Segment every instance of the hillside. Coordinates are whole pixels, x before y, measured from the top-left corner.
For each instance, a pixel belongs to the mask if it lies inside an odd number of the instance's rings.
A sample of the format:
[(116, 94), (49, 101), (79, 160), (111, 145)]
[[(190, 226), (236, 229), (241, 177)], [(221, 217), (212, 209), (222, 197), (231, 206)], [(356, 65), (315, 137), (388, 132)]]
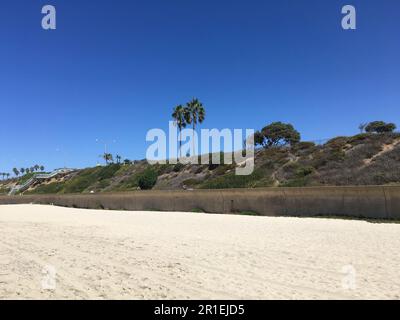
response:
[[(301, 186), (336, 185), (375, 185), (400, 184), (400, 133), (387, 133), (385, 134), (362, 134), (350, 137), (337, 137), (322, 145), (316, 145), (310, 142), (301, 142), (291, 147), (276, 147), (265, 149), (257, 149), (255, 159), (255, 171), (249, 176), (238, 176), (234, 174), (235, 165), (174, 165), (170, 164), (150, 166), (145, 160), (137, 161), (129, 165), (115, 164), (78, 170), (70, 174), (33, 185), (24, 194), (68, 193), (113, 192), (138, 190), (141, 184), (143, 189), (190, 189), (249, 188), (276, 186), (296, 187)], [(17, 180), (0, 181), (0, 193), (6, 193), (14, 185), (21, 182)], [(25, 180), (25, 176), (18, 180)]]

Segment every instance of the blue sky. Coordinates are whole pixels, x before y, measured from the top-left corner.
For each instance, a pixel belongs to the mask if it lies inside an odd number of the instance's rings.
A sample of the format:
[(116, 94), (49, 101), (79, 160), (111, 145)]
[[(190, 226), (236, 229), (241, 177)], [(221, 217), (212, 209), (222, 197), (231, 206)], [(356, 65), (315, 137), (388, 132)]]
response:
[[(12, 167), (27, 167), (36, 163), (45, 165), (49, 169), (62, 166), (81, 167), (96, 165), (103, 148), (95, 139), (111, 140), (110, 151), (131, 159), (143, 159), (148, 145), (145, 140), (147, 130), (154, 128), (167, 128), (172, 108), (196, 96), (204, 103), (208, 116), (202, 128), (260, 128), (271, 122), (279, 120), (292, 123), (301, 133), (304, 140), (313, 140), (357, 133), (359, 123), (374, 120), (394, 121), (400, 126), (400, 18), (400, 2), (396, 0), (291, 0), (270, 1), (266, 0), (141, 0), (70, 0), (58, 1), (15, 0), (0, 2), (0, 104), (2, 119), (0, 126), (1, 151), (0, 171), (11, 171)], [(357, 8), (357, 31), (344, 31), (341, 27), (341, 7), (351, 3)], [(57, 8), (57, 31), (46, 31), (41, 28), (41, 7), (50, 3)]]

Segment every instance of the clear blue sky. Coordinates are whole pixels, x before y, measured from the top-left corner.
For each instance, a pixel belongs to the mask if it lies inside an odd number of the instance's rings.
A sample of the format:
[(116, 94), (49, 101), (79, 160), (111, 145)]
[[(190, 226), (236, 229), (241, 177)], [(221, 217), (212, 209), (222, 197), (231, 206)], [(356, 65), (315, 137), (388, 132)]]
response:
[[(11, 171), (12, 167), (26, 167), (38, 163), (50, 169), (63, 166), (65, 160), (69, 167), (95, 166), (104, 147), (94, 141), (98, 138), (118, 141), (110, 146), (110, 151), (131, 159), (144, 159), (147, 146), (145, 135), (150, 128), (167, 128), (172, 108), (196, 96), (205, 104), (207, 112), (205, 128), (260, 128), (273, 121), (291, 122), (301, 133), (304, 140), (324, 139), (338, 135), (351, 135), (357, 133), (359, 123), (374, 120), (392, 121), (400, 124), (400, 2), (396, 0), (275, 0), (141, 0), (46, 0), (15, 0), (0, 2), (0, 99), (1, 117), (0, 132), (1, 146), (0, 171)], [(356, 5), (358, 19), (356, 32), (341, 30), (341, 7), (346, 4)], [(41, 27), (41, 7), (50, 3), (57, 8), (57, 31), (44, 31)]]

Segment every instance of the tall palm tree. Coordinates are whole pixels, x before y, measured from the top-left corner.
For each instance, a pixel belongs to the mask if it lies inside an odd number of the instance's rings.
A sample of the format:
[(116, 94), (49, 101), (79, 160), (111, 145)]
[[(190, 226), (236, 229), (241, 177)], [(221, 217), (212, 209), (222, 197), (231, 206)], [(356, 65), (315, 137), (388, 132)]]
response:
[(25, 168), (20, 168), (20, 171), (22, 175), (25, 173)]
[(37, 171), (40, 169), (40, 166), (36, 164), (34, 167), (34, 170)]
[(205, 114), (206, 116), (205, 110), (203, 105), (197, 98), (193, 98), (190, 102), (187, 103), (185, 110), (185, 119), (188, 124), (192, 124), (193, 132), (193, 155), (195, 155), (195, 149), (194, 132), (198, 123), (202, 123), (205, 119)]
[(40, 170), (43, 172), (45, 168), (42, 164), (40, 167)]
[(118, 164), (120, 164), (122, 157), (120, 155), (116, 155), (116, 160)]
[(18, 177), (20, 173), (18, 169), (17, 168), (13, 168), (13, 171), (16, 177)]
[(112, 154), (108, 153), (104, 153), (102, 156), (103, 159), (105, 160), (107, 165), (110, 163), (108, 162), (113, 162), (113, 158)]
[(177, 105), (173, 110), (172, 116), (174, 119), (175, 125), (178, 127), (179, 131), (179, 157), (181, 157), (181, 149), (182, 145), (181, 136), (182, 129), (186, 127), (187, 123), (186, 122), (185, 108), (181, 105)]

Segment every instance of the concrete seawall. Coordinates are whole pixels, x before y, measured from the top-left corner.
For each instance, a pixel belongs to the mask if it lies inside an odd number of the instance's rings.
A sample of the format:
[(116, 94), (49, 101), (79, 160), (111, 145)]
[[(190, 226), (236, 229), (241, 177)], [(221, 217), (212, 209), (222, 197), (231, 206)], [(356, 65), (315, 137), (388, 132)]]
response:
[(51, 195), (5, 196), (0, 197), (0, 204), (24, 204), (28, 203), (43, 204), (51, 204), (70, 207), (98, 209), (127, 210), (187, 211), (201, 210), (210, 213), (235, 213), (252, 212), (265, 216), (326, 216), (330, 215), (352, 217), (358, 217), (380, 219), (400, 219), (400, 186), (368, 186), (364, 187), (321, 187), (299, 188), (276, 188), (212, 190), (176, 191), (140, 191), (125, 193)]

